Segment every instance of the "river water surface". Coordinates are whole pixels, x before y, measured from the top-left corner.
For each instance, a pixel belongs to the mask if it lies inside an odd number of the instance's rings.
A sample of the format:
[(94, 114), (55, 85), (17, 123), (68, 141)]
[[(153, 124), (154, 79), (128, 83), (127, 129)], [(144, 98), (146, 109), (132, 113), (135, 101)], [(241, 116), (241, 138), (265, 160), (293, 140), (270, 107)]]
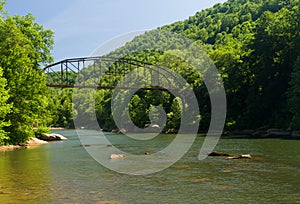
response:
[[(197, 159), (200, 148), (204, 139), (202, 136), (198, 138), (190, 150), (183, 158), (166, 170), (148, 176), (133, 176), (116, 173), (102, 166), (93, 160), (81, 145), (79, 140), (74, 130), (56, 131), (70, 139), (62, 142), (55, 142), (38, 147), (22, 150), (0, 152), (0, 203), (142, 203), (300, 203), (300, 140), (272, 139), (243, 139), (221, 138), (215, 150), (234, 154), (249, 153), (255, 157), (253, 159), (231, 160), (210, 157), (202, 161)], [(172, 135), (163, 135), (155, 139), (150, 143), (138, 143), (134, 144), (121, 135), (109, 133), (107, 134), (118, 147), (128, 151), (139, 153), (155, 151), (169, 144), (175, 136)], [(82, 130), (88, 135), (93, 131)]]

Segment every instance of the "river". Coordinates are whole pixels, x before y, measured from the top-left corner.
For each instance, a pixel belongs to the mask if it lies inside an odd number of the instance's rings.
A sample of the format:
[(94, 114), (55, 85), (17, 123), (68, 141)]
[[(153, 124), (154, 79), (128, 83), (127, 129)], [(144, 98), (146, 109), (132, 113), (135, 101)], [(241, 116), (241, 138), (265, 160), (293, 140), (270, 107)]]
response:
[[(81, 145), (79, 140), (74, 130), (57, 130), (56, 132), (68, 137), (68, 141), (56, 142), (34, 148), (12, 151), (0, 152), (0, 203), (141, 203), (300, 203), (300, 140), (270, 139), (222, 138), (214, 150), (226, 152), (233, 154), (250, 153), (254, 159), (232, 160), (210, 157), (202, 161), (197, 160), (198, 153), (204, 138), (198, 137), (192, 147), (182, 159), (164, 171), (144, 176), (133, 176), (116, 173), (102, 166), (93, 160)], [(113, 137), (120, 148), (131, 147), (138, 152), (151, 151), (150, 147), (142, 145), (133, 145), (121, 135), (108, 133), (106, 137)], [(172, 135), (164, 135), (153, 140), (154, 150), (161, 145), (167, 144), (175, 137)], [(91, 130), (81, 130), (90, 135)]]

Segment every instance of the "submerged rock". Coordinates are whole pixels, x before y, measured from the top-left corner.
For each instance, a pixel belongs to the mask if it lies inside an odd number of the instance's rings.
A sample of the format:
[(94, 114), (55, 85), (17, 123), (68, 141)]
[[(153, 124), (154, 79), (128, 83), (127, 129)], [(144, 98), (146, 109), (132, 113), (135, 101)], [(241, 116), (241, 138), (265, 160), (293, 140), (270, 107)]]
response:
[(82, 144), (81, 143), (80, 147), (91, 147), (91, 145), (87, 144), (84, 145)]
[(207, 155), (209, 156), (231, 156), (229, 154), (221, 152), (212, 152)]
[(219, 157), (220, 157), (228, 159), (250, 159), (253, 157), (249, 154), (234, 155), (226, 154), (228, 153), (218, 152), (212, 152), (208, 154), (208, 156)]

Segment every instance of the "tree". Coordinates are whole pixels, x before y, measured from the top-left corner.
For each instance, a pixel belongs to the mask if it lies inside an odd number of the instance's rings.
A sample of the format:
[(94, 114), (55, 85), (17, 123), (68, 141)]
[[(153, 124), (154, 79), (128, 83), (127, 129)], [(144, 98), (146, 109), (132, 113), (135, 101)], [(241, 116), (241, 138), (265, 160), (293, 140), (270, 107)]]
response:
[(167, 126), (170, 129), (175, 129), (180, 127), (182, 111), (182, 102), (180, 98), (179, 97), (175, 97), (177, 98), (174, 98), (172, 103), (171, 110), (172, 111), (167, 114), (168, 119)]
[(292, 128), (297, 129), (299, 130), (300, 128), (300, 55), (297, 59), (293, 68), (293, 71), (291, 75), (291, 79), (290, 84), (289, 82), (290, 87), (288, 90), (288, 101), (289, 109), (292, 114), (292, 119), (290, 125)]
[(9, 139), (8, 134), (3, 128), (9, 126), (10, 124), (10, 122), (5, 121), (6, 116), (11, 110), (11, 104), (8, 104), (7, 101), (9, 99), (9, 95), (8, 90), (5, 89), (7, 82), (5, 78), (3, 76), (3, 72), (1, 66), (0, 69), (0, 145), (2, 145), (6, 144)]
[[(300, 10), (296, 7), (292, 9), (284, 8), (275, 13), (269, 12), (271, 11), (264, 12), (258, 20), (255, 33), (255, 40), (253, 41), (251, 46), (254, 51), (251, 56), (250, 63), (251, 61), (254, 79), (250, 85), (248, 97), (246, 105), (247, 107), (245, 120), (245, 124), (251, 124), (255, 127), (265, 126), (266, 125), (287, 128), (289, 118), (287, 106), (287, 100), (286, 93), (289, 86), (290, 76), (293, 64), (300, 50), (298, 45), (299, 43), (299, 17), (295, 14)], [(260, 121), (256, 119), (260, 117)]]
[(148, 120), (149, 122), (148, 113), (149, 111), (147, 105), (146, 107), (145, 101), (141, 99), (138, 95), (134, 95), (131, 100), (130, 105), (129, 103), (130, 116), (133, 122), (136, 126), (143, 129)]
[(40, 64), (49, 62), (51, 61), (50, 50), (53, 42), (52, 37), (52, 31), (45, 30), (35, 22), (33, 15), (28, 15), (24, 17), (17, 16), (13, 17), (8, 16), (4, 19), (0, 20), (1, 27), (0, 28), (0, 65), (3, 69), (3, 75), (7, 81), (7, 87), (10, 97), (7, 102), (13, 105), (12, 111), (6, 115), (6, 122), (10, 121), (11, 125), (4, 128), (9, 134), (9, 143), (16, 144), (26, 142), (30, 137), (34, 136), (34, 131), (32, 127), (34, 123), (38, 123), (40, 127), (47, 123), (49, 112), (47, 109), (48, 102), (47, 97), (46, 79), (42, 69), (38, 68)]
[(48, 110), (50, 111), (51, 117), (52, 120), (47, 124), (53, 127), (57, 127), (72, 128), (74, 127), (73, 118), (76, 114), (76, 112), (73, 112), (73, 108), (72, 97), (73, 90), (69, 89), (50, 89), (50, 96), (48, 100)]

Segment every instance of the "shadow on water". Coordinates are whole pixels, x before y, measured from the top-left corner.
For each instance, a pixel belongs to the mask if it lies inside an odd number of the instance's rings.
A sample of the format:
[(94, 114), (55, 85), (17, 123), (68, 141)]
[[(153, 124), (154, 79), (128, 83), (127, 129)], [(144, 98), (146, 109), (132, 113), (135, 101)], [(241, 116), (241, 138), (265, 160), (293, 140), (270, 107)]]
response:
[(229, 134), (225, 134), (220, 138), (225, 139), (273, 139), (290, 140), (300, 140), (300, 137), (283, 136), (264, 136), (248, 135), (239, 135)]

